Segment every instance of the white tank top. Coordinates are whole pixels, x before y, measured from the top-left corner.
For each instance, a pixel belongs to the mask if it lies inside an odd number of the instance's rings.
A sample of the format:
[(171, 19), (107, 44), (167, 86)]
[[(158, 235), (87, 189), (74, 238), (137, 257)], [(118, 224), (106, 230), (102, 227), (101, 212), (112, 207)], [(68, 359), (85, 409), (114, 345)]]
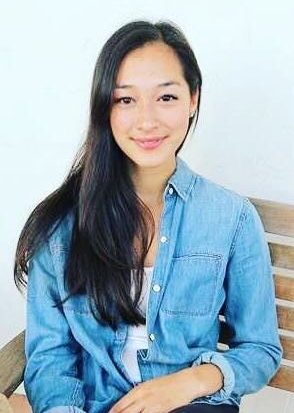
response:
[[(135, 382), (142, 382), (140, 371), (138, 366), (137, 357), (137, 349), (148, 349), (148, 341), (147, 334), (146, 325), (141, 324), (138, 326), (129, 326), (128, 329), (126, 342), (123, 350), (122, 357), (122, 361), (131, 379)], [(144, 267), (144, 279), (142, 291), (138, 305), (140, 311), (145, 317), (146, 313), (150, 290), (150, 285), (153, 271), (153, 267)], [(131, 292), (131, 296), (133, 297), (134, 291), (134, 286), (132, 282)]]

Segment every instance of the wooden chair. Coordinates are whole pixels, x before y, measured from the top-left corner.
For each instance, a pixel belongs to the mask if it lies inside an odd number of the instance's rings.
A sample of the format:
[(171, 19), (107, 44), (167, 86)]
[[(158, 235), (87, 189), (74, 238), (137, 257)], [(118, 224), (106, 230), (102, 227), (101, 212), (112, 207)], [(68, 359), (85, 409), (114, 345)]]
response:
[[(270, 382), (269, 386), (275, 387), (289, 391), (294, 393), (294, 304), (294, 205), (290, 205), (258, 199), (250, 199), (255, 206), (263, 222), (265, 229), (270, 249), (275, 281), (277, 309), (281, 341), (283, 348), (283, 359), (282, 364), (277, 373)], [(25, 364), (24, 345), (24, 330), (0, 350), (0, 392), (9, 397), (17, 388), (22, 383)], [(229, 344), (229, 332), (224, 319), (221, 315), (220, 317), (221, 322), (220, 347), (224, 352), (226, 350), (222, 346)]]

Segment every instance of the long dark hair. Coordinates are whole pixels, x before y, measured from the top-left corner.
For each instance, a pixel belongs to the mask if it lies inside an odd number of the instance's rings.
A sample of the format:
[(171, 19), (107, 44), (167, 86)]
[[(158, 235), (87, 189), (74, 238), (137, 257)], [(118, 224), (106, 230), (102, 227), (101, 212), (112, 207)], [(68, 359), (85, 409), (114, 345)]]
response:
[[(198, 107), (196, 113), (189, 121), (189, 126), (184, 140), (177, 149), (176, 155), (180, 150), (196, 116), (195, 128), (199, 113), (202, 79), (200, 70), (193, 52), (181, 30), (175, 24), (168, 22), (160, 22), (153, 24), (147, 21), (133, 21), (118, 29), (108, 40), (102, 49), (95, 66), (90, 99), (90, 116), (87, 137), (79, 151), (65, 180), (60, 187), (48, 196), (33, 210), (23, 228), (17, 245), (14, 269), (14, 281), (19, 290), (26, 286), (30, 260), (38, 248), (47, 241), (53, 230), (68, 213), (72, 213), (74, 218), (70, 241), (70, 248), (66, 264), (64, 279), (68, 295), (63, 301), (76, 294), (86, 294), (89, 299), (91, 311), (95, 318), (106, 325), (116, 328), (120, 319), (129, 324), (146, 323), (145, 317), (136, 308), (141, 294), (144, 271), (144, 262), (155, 233), (155, 224), (150, 210), (137, 195), (129, 175), (126, 156), (115, 142), (110, 125), (110, 113), (116, 78), (121, 61), (129, 52), (149, 42), (161, 41), (172, 47), (180, 61), (191, 95), (198, 90)], [(131, 299), (131, 269), (134, 269), (135, 296)], [(139, 240), (140, 252), (136, 252), (133, 247), (135, 237)]]

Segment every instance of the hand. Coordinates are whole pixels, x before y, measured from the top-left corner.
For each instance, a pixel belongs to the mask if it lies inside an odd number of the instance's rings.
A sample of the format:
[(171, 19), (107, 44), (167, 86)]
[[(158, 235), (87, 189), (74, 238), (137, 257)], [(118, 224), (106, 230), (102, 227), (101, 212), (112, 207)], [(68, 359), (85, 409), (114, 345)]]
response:
[[(166, 413), (172, 410), (185, 405), (195, 398), (195, 383), (192, 378), (191, 373), (191, 369), (187, 368), (175, 373), (160, 377), (140, 383), (128, 393), (124, 396), (110, 409), (109, 413)], [(204, 389), (200, 389), (201, 386), (199, 382), (199, 394), (201, 394)], [(194, 384), (192, 389), (191, 382)]]

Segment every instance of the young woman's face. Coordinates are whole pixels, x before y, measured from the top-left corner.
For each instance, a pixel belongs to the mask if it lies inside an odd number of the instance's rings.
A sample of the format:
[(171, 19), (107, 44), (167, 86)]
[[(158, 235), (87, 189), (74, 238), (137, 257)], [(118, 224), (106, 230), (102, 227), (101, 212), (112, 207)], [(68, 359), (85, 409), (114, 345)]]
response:
[(154, 42), (145, 45), (129, 53), (123, 60), (120, 66), (113, 95), (113, 102), (110, 115), (110, 122), (115, 141), (124, 153), (139, 167), (153, 167), (167, 165), (174, 161), (176, 151), (185, 137), (188, 127), (190, 114), (196, 110), (197, 104), (197, 94), (191, 96), (188, 85), (184, 77), (182, 68), (179, 60), (173, 49), (161, 42)]

